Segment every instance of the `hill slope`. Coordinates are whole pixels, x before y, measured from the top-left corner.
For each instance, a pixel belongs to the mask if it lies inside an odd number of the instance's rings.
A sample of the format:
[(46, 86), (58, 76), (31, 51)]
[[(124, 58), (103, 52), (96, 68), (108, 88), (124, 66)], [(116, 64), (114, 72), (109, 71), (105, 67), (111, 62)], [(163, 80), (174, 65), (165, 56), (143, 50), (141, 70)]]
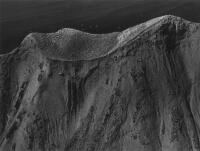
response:
[(200, 61), (200, 24), (190, 22), (175, 16), (162, 16), (128, 29), (122, 32), (99, 35), (90, 34), (71, 29), (62, 29), (55, 33), (44, 34), (40, 33), (31, 33), (23, 40), (19, 47), (10, 53), (0, 56), (0, 151), (7, 151), (121, 151), (200, 151), (200, 121), (199, 85)]

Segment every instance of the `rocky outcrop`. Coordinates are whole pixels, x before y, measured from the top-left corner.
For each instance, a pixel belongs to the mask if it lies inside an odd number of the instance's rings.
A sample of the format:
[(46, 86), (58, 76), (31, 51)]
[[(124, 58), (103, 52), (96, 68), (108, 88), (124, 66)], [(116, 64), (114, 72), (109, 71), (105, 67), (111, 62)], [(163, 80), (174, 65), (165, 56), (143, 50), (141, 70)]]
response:
[(120, 33), (116, 33), (97, 35), (86, 33), (71, 29), (62, 29), (55, 33), (44, 34), (40, 33), (31, 33), (23, 40), (20, 46), (10, 53), (0, 56), (0, 151), (7, 151), (200, 151), (200, 97), (199, 93), (200, 87), (200, 24), (190, 22), (174, 16), (162, 16), (126, 30)]

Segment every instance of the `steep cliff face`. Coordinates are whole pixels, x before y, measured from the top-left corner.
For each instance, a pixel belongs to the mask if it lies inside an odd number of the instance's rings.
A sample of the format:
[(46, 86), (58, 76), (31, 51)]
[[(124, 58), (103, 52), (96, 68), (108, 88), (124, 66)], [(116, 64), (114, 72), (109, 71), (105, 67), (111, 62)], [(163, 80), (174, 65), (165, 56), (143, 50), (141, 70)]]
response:
[(20, 46), (10, 53), (0, 56), (0, 151), (7, 151), (200, 151), (200, 83), (200, 24), (190, 22), (174, 16), (163, 16), (126, 30), (122, 32), (102, 35), (94, 35), (70, 29), (63, 29), (55, 33), (46, 34), (34, 33), (28, 35), (23, 41)]

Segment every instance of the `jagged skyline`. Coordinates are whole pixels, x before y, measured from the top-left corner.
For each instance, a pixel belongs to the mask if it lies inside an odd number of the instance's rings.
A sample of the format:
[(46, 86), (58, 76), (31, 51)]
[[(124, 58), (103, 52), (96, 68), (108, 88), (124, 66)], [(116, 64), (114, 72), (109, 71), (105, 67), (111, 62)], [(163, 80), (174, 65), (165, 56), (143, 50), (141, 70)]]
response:
[(57, 32), (44, 34), (36, 33), (29, 34), (15, 50), (8, 54), (0, 56), (0, 151), (123, 151), (198, 151), (200, 146), (200, 102), (199, 86), (200, 76), (200, 47), (199, 42), (200, 24), (191, 22), (182, 18), (170, 15), (165, 15), (145, 22), (123, 31), (109, 34), (91, 34), (71, 29), (62, 29)]
[(121, 31), (127, 28), (138, 24), (150, 19), (164, 15), (170, 14), (185, 18), (192, 21), (196, 22), (200, 22), (200, 13), (199, 15), (200, 1), (190, 2), (194, 0), (177, 1), (179, 0), (170, 0), (166, 1), (162, 0), (137, 0), (139, 1), (131, 0), (72, 0), (44, 1), (34, 0), (34, 4), (32, 0), (26, 2), (19, 0), (7, 0), (0, 5), (0, 24), (1, 28), (0, 43), (0, 53), (10, 51), (16, 47), (25, 36), (31, 32), (54, 32), (62, 28), (72, 28), (92, 33), (107, 33), (112, 32)]

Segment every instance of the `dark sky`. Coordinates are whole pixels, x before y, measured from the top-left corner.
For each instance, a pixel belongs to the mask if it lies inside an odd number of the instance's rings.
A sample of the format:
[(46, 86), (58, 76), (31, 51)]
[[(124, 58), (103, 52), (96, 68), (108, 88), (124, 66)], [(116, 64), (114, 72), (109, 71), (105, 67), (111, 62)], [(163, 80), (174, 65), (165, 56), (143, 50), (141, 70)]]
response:
[[(132, 2), (139, 1), (178, 1), (180, 0), (0, 0), (1, 1), (48, 1), (46, 2), (51, 1), (68, 1), (66, 2), (71, 1), (79, 1), (81, 2), (88, 1), (86, 2), (90, 1), (94, 1), (92, 2), (97, 1), (134, 1)], [(187, 1), (199, 1), (197, 0), (186, 0)], [(181, 0), (181, 1), (185, 1), (185, 0)]]
[[(46, 2), (51, 1), (79, 1), (81, 2), (88, 1), (86, 2), (90, 1), (94, 1), (92, 2), (97, 1), (134, 1), (132, 2), (139, 1), (152, 1), (150, 0), (0, 0), (1, 1), (48, 1)], [(159, 1), (167, 1), (165, 0), (156, 0)], [(172, 1), (178, 1), (176, 0), (169, 0)]]

